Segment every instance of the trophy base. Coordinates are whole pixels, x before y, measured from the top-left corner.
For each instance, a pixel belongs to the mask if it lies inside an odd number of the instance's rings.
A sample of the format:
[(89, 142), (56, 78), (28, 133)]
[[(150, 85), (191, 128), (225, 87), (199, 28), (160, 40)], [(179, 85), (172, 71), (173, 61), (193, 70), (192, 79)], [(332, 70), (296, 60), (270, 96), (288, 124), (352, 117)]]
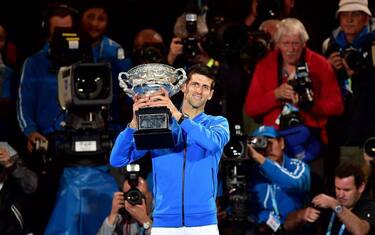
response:
[(154, 129), (152, 130), (138, 130), (134, 132), (134, 136), (135, 142), (137, 149), (142, 150), (158, 149), (165, 148), (170, 148), (175, 146), (174, 140), (173, 137), (171, 130), (167, 129)]

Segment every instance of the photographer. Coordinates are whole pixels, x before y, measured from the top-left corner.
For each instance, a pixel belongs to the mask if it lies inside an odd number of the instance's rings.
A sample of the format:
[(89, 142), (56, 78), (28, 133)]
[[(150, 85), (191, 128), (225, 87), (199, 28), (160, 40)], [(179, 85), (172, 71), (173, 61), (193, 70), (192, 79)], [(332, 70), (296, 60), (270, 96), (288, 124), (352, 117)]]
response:
[[(316, 132), (317, 137), (323, 137), (323, 141), (327, 142), (325, 134), (325, 126), (329, 117), (341, 114), (343, 110), (343, 106), (338, 85), (331, 66), (325, 58), (307, 48), (305, 43), (309, 38), (304, 26), (299, 20), (292, 18), (288, 18), (281, 21), (277, 26), (277, 30), (273, 37), (276, 44), (276, 49), (267, 55), (257, 63), (249, 88), (246, 99), (245, 108), (246, 114), (258, 120), (260, 119), (262, 124), (267, 125), (279, 126), (280, 122), (280, 115), (286, 103), (291, 103), (299, 109), (299, 114), (305, 125)], [(298, 85), (292, 84), (292, 81)]]
[(4, 142), (0, 142), (0, 234), (5, 235), (18, 235), (30, 233), (31, 225), (30, 221), (27, 216), (30, 211), (28, 196), (36, 190), (38, 180), (36, 174), (28, 169), (13, 148)]
[(189, 10), (188, 12), (184, 13), (176, 19), (174, 27), (174, 33), (175, 37), (172, 39), (167, 57), (168, 63), (176, 67), (184, 67), (182, 68), (187, 69), (192, 65), (199, 63), (207, 64), (210, 58), (206, 51), (202, 47), (203, 42), (205, 39), (208, 32), (208, 28), (206, 22), (205, 16), (196, 14), (196, 10)]
[[(252, 133), (248, 146), (250, 156), (255, 162), (254, 169), (249, 169), (250, 175), (250, 185), (249, 187), (251, 196), (250, 205), (252, 218), (257, 225), (252, 234), (270, 234), (282, 232), (284, 222), (286, 218), (287, 214), (302, 207), (308, 197), (310, 188), (310, 171), (308, 166), (304, 163), (297, 159), (290, 159), (284, 152), (284, 140), (276, 129), (270, 126), (261, 126)], [(260, 138), (266, 138), (266, 144), (257, 144)]]
[[(127, 200), (125, 200), (125, 193), (129, 192), (132, 188), (129, 183), (129, 179), (126, 179), (123, 185), (123, 192), (118, 192), (114, 193), (112, 204), (112, 208), (110, 213), (103, 223), (97, 234), (98, 235), (115, 235), (119, 234), (134, 235), (143, 235), (150, 234), (152, 221), (150, 216), (152, 208), (152, 195), (150, 191), (149, 193), (147, 182), (143, 178), (139, 177), (137, 180), (137, 184), (136, 188), (142, 193), (141, 204), (133, 204)], [(121, 213), (124, 207), (128, 214)]]
[(369, 9), (367, 0), (340, 0), (336, 16), (340, 25), (323, 44), (323, 52), (335, 70), (344, 100), (345, 111), (342, 116), (333, 119), (328, 128), (333, 147), (338, 156), (346, 156), (357, 161), (362, 154), (362, 146), (365, 140), (375, 134), (375, 108), (374, 104), (375, 94), (374, 90), (375, 84), (375, 63), (374, 59), (375, 22)]
[(320, 194), (313, 198), (311, 202), (312, 206), (290, 213), (287, 217), (284, 228), (288, 231), (295, 231), (304, 226), (312, 226), (312, 222), (316, 226), (321, 226), (321, 233), (336, 235), (337, 234), (374, 234), (375, 230), (375, 202), (362, 196), (366, 185), (363, 171), (359, 165), (348, 163), (342, 163), (335, 169), (335, 198), (325, 194)]

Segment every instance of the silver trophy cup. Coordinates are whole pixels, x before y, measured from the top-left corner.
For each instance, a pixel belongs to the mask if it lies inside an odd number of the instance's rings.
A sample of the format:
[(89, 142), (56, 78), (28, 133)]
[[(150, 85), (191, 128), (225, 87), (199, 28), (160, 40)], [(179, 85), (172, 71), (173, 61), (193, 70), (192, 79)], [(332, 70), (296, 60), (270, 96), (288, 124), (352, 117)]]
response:
[[(126, 72), (121, 72), (118, 77), (120, 86), (128, 96), (132, 97), (136, 95), (148, 95), (163, 88), (168, 91), (169, 96), (172, 96), (178, 92), (187, 79), (186, 73), (182, 68), (177, 69), (164, 64), (151, 63), (137, 66)], [(134, 134), (135, 142), (138, 149), (151, 149), (168, 148), (174, 146), (173, 136), (169, 126), (169, 123), (171, 115), (169, 109), (166, 107), (151, 107), (139, 109), (136, 113), (138, 125), (137, 130)]]

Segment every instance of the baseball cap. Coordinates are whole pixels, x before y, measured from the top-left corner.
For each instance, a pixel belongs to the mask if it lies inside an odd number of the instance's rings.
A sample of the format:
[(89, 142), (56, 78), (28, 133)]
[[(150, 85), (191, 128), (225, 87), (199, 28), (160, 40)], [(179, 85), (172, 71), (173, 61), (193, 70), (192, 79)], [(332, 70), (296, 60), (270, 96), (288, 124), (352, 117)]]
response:
[(251, 133), (251, 136), (262, 136), (272, 138), (276, 138), (280, 137), (280, 135), (278, 131), (272, 126), (267, 126), (263, 125), (259, 127), (255, 130), (255, 131)]
[(359, 11), (365, 12), (367, 15), (372, 16), (371, 12), (368, 7), (368, 1), (366, 0), (340, 0), (339, 4), (339, 8), (336, 13), (336, 18), (340, 12), (344, 12)]

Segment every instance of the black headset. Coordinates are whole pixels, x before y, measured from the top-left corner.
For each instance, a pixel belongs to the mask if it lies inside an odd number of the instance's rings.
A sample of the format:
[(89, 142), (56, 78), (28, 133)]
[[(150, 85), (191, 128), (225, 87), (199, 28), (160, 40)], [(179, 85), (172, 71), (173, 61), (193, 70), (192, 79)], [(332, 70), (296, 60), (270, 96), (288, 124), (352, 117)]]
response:
[(48, 5), (47, 9), (43, 12), (42, 17), (42, 21), (41, 26), (43, 31), (47, 36), (49, 32), (50, 21), (51, 17), (56, 16), (62, 16), (62, 17), (70, 15), (72, 17), (73, 21), (73, 25), (77, 25), (79, 18), (80, 15), (78, 10), (65, 4), (57, 3), (52, 3)]

